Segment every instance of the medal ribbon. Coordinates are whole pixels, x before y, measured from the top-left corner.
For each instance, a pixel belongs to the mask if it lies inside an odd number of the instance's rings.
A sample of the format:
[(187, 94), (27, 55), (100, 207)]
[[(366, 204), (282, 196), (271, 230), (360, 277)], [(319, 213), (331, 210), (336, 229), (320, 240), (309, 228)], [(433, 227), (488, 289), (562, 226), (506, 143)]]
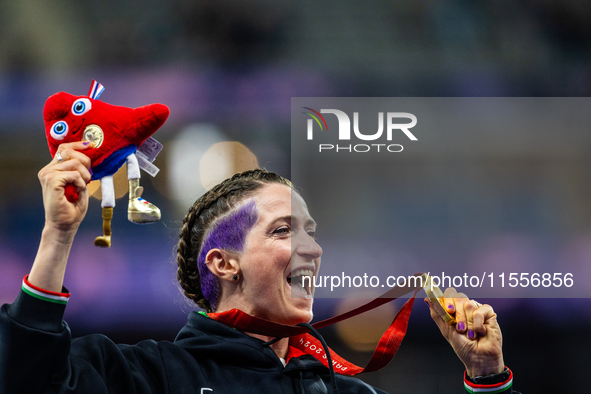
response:
[[(312, 324), (313, 328), (319, 329), (350, 318), (383, 305), (414, 291), (412, 296), (399, 311), (389, 327), (382, 336), (368, 364), (364, 367), (360, 367), (344, 359), (329, 348), (330, 353), (335, 371), (341, 374), (351, 376), (366, 372), (376, 371), (386, 366), (394, 357), (407, 331), (408, 322), (416, 294), (421, 288), (421, 280), (417, 279), (418, 286), (395, 287), (377, 298), (361, 306), (344, 313), (322, 321)], [(217, 321), (244, 332), (279, 338), (291, 337), (289, 345), (315, 357), (326, 366), (328, 366), (327, 357), (320, 341), (308, 333), (306, 327), (291, 326), (273, 322), (252, 316), (237, 309), (218, 313), (209, 313), (208, 316)], [(415, 274), (416, 278), (422, 274)]]

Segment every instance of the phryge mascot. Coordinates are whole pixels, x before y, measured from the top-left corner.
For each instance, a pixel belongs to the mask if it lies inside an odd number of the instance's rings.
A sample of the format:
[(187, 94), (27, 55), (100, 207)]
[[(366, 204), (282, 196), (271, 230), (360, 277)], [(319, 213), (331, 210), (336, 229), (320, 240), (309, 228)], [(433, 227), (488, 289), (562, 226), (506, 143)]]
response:
[[(92, 180), (101, 180), (102, 200), (103, 235), (95, 238), (95, 246), (111, 247), (111, 221), (115, 199), (113, 175), (126, 162), (129, 188), (128, 220), (134, 223), (143, 224), (158, 221), (161, 216), (160, 211), (156, 206), (141, 198), (143, 190), (139, 183), (140, 177), (140, 168), (136, 154), (138, 147), (164, 124), (169, 115), (168, 107), (161, 104), (154, 104), (133, 108), (112, 105), (98, 100), (105, 87), (93, 80), (88, 96), (77, 96), (64, 92), (56, 93), (47, 99), (43, 111), (46, 135), (51, 155), (55, 157), (60, 144), (65, 142), (90, 141), (94, 147), (83, 152), (91, 159)], [(66, 186), (65, 195), (70, 202), (79, 200), (75, 185)], [(61, 162), (61, 154), (57, 159)]]

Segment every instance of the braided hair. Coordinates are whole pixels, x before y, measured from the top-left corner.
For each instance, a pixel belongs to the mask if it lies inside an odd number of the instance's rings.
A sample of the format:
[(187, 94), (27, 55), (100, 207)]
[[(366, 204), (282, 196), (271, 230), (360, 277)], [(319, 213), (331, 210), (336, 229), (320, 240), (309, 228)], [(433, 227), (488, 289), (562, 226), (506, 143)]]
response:
[[(198, 258), (206, 236), (218, 220), (238, 205), (244, 199), (253, 195), (255, 191), (270, 183), (277, 183), (285, 185), (295, 190), (291, 182), (277, 174), (263, 169), (254, 169), (237, 174), (225, 180), (208, 191), (197, 200), (190, 209), (184, 219), (177, 248), (177, 278), (186, 297), (208, 312), (213, 312), (217, 304), (217, 290), (216, 297), (206, 297), (202, 291), (202, 280), (208, 280), (201, 277), (198, 265)], [(218, 279), (211, 275), (219, 288)], [(206, 268), (207, 274), (211, 273)]]

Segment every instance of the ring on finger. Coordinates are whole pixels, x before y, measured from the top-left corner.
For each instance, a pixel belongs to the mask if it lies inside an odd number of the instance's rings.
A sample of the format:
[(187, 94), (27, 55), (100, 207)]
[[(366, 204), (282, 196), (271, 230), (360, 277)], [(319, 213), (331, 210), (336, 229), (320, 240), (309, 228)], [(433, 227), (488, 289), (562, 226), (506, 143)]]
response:
[(473, 301), (475, 304), (477, 308), (478, 308), (482, 306), (482, 304), (477, 301), (473, 300)]
[(59, 153), (61, 152), (57, 152), (55, 155), (56, 160), (57, 158), (58, 163), (60, 163), (64, 161), (64, 160), (61, 154)]

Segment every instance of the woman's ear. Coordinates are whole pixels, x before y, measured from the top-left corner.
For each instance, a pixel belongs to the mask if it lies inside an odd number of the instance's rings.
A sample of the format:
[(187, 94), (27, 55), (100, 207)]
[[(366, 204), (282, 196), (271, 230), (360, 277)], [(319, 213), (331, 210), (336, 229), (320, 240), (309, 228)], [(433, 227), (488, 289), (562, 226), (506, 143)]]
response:
[(239, 263), (236, 254), (219, 248), (214, 248), (207, 253), (205, 261), (208, 268), (215, 276), (222, 280), (235, 281), (235, 275), (240, 275)]

